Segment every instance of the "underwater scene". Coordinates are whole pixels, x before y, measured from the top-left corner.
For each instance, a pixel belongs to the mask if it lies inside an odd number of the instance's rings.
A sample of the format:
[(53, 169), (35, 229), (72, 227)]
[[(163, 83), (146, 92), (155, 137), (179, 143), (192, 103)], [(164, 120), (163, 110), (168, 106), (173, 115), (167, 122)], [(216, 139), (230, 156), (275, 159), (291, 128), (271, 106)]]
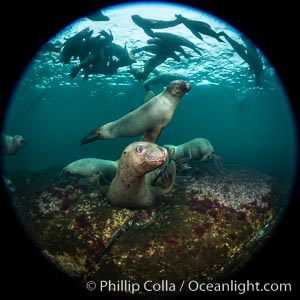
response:
[(264, 54), (251, 40), (229, 24), (207, 13), (187, 6), (160, 2), (144, 2), (108, 7), (80, 19), (66, 27), (40, 48), (20, 78), (11, 97), (2, 126), (2, 179), (9, 199), (27, 233), (49, 262), (69, 276), (83, 282), (107, 280), (143, 283), (150, 279), (154, 282), (170, 281), (178, 284), (184, 280), (197, 280), (203, 282), (223, 280), (243, 267), (270, 238), (278, 226), (288, 204), (296, 179), (298, 159), (298, 145), (295, 121), (289, 98), (275, 70)]

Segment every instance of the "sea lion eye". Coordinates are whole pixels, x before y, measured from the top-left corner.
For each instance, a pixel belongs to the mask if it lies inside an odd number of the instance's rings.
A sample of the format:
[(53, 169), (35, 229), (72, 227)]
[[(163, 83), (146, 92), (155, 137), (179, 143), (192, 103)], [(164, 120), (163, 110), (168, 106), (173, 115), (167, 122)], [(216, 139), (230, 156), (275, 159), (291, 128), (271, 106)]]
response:
[(177, 88), (174, 90), (178, 93), (181, 93), (182, 91), (182, 89), (181, 88)]
[(138, 153), (142, 153), (144, 149), (144, 146), (140, 144), (140, 146), (139, 144), (136, 148), (136, 150)]

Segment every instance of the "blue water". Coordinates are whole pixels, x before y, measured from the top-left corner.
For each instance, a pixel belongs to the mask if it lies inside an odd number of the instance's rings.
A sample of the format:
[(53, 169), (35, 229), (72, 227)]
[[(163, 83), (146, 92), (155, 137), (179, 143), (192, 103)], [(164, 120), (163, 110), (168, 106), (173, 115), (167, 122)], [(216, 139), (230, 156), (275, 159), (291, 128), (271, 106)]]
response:
[[(180, 34), (201, 48), (202, 58), (188, 48), (184, 49), (193, 56), (180, 62), (169, 59), (157, 68), (161, 71), (179, 74), (192, 84), (192, 89), (181, 101), (170, 124), (164, 130), (156, 143), (177, 145), (198, 137), (207, 138), (212, 144), (217, 154), (223, 157), (224, 162), (241, 164), (272, 175), (288, 183), (294, 180), (298, 156), (295, 121), (286, 93), (275, 71), (263, 53), (259, 52), (265, 67), (261, 77), (263, 83), (262, 87), (255, 87), (255, 78), (249, 67), (234, 51), (228, 43), (221, 43), (210, 37), (203, 35), (204, 41), (198, 40), (183, 24), (172, 28), (157, 30)], [(121, 67), (116, 74), (107, 76), (101, 75), (90, 76), (88, 81), (84, 81), (79, 73), (75, 79), (69, 78), (69, 72), (79, 61), (73, 61), (68, 66), (59, 63), (59, 53), (48, 53), (40, 51), (32, 60), (17, 84), (8, 108), (3, 131), (11, 135), (20, 134), (28, 140), (28, 146), (12, 157), (5, 157), (4, 163), (7, 170), (37, 170), (57, 166), (62, 167), (79, 158), (92, 157), (115, 160), (119, 158), (123, 149), (131, 142), (140, 138), (123, 138), (99, 141), (80, 147), (80, 141), (87, 133), (103, 124), (113, 121), (139, 106), (145, 95), (145, 88), (128, 71), (128, 67)], [(122, 46), (126, 44), (128, 50), (145, 45), (148, 37), (143, 30), (132, 22), (131, 15), (138, 14), (146, 18), (169, 20), (173, 19), (176, 12), (192, 19), (207, 22), (216, 32), (223, 31), (242, 44), (239, 32), (228, 24), (205, 13), (182, 6), (159, 5), (154, 3), (112, 7), (102, 11), (111, 19), (107, 22), (93, 22), (85, 17), (72, 24), (53, 37), (53, 41), (62, 41), (88, 26), (97, 34), (101, 30), (112, 30), (114, 42)], [(141, 67), (150, 56), (145, 53), (137, 56), (135, 67)], [(44, 97), (29, 110), (33, 98), (44, 89), (47, 89)], [(162, 92), (163, 86), (155, 86), (153, 90), (157, 93)]]

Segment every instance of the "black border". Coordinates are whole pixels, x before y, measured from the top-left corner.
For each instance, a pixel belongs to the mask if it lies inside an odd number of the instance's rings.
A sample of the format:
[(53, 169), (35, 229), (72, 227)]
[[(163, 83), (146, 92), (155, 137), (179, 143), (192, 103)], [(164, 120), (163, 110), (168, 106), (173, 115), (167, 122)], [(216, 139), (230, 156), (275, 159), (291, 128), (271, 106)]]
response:
[[(26, 65), (39, 48), (43, 44), (56, 33), (71, 22), (82, 16), (94, 11), (101, 5), (109, 5), (126, 2), (122, 1), (90, 1), (73, 2), (52, 0), (35, 3), (31, 0), (19, 2), (15, 1), (6, 1), (1, 8), (2, 13), (1, 24), (1, 85), (0, 90), (1, 116), (15, 84)], [(262, 0), (243, 1), (217, 0), (199, 1), (194, 2), (188, 1), (177, 2), (197, 7), (221, 18), (234, 26), (251, 38), (267, 56), (278, 72), (289, 94), (298, 122), (297, 97), (297, 71), (299, 51), (296, 46), (299, 41), (297, 29), (296, 1), (272, 2), (263, 7)], [(4, 277), (1, 282), (0, 294), (7, 292), (12, 296), (18, 295), (42, 298), (44, 296), (79, 296), (105, 298), (103, 294), (97, 293), (90, 293), (50, 265), (37, 251), (17, 221), (12, 209), (5, 199), (1, 199), (0, 217), (1, 223), (1, 272)], [(298, 201), (299, 189), (297, 184), (292, 200), (280, 225), (270, 242), (239, 272), (232, 279), (268, 282), (293, 282), (293, 295), (296, 295), (297, 285), (296, 274), (298, 270), (299, 256), (295, 242), (299, 240), (298, 223), (299, 205)], [(269, 296), (263, 293), (254, 296)], [(253, 293), (247, 296), (253, 297)]]

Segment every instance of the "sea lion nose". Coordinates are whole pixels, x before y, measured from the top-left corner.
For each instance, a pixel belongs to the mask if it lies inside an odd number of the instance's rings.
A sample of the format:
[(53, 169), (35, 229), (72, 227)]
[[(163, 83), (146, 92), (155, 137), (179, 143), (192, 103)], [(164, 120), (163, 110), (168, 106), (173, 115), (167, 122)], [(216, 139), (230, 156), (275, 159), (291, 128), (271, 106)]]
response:
[(189, 92), (191, 88), (192, 87), (190, 83), (186, 83), (186, 91)]
[(164, 152), (164, 157), (167, 158), (168, 156), (168, 152), (166, 148), (162, 147), (162, 151)]

